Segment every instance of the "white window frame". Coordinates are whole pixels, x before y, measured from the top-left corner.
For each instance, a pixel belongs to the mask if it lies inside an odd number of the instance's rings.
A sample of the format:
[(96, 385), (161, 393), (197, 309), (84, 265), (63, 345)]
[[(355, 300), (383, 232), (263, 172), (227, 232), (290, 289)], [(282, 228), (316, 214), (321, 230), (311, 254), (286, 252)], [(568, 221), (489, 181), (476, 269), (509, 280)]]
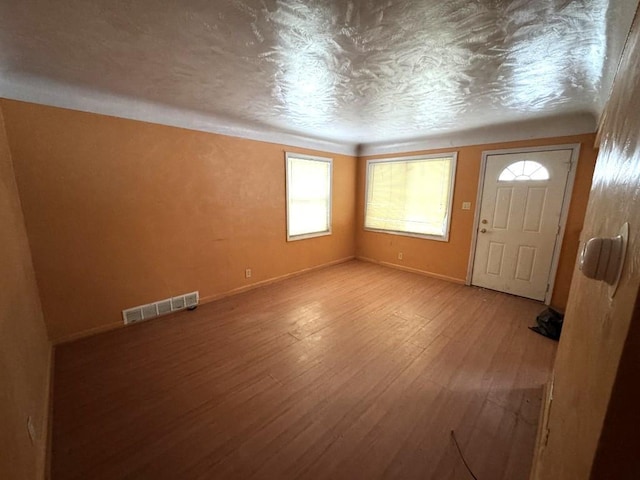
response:
[[(324, 236), (332, 235), (332, 208), (333, 186), (333, 159), (328, 157), (322, 157), (292, 152), (285, 152), (285, 166), (286, 188), (285, 198), (286, 208), (286, 225), (287, 241), (293, 241)], [(289, 215), (289, 205), (290, 201), (289, 196), (290, 191), (289, 162), (289, 158), (308, 160), (329, 163), (329, 173), (327, 223), (329, 229), (321, 231), (295, 235), (289, 235), (290, 220)]]
[[(450, 233), (451, 221), (453, 210), (453, 202), (457, 161), (457, 152), (445, 152), (438, 154), (419, 155), (399, 157), (367, 160), (366, 171), (364, 199), (365, 206), (363, 230), (373, 232), (404, 236), (415, 237), (444, 242), (448, 242)], [(451, 166), (449, 182), (449, 196), (446, 214), (446, 228), (443, 236), (393, 230), (381, 229), (366, 227), (367, 210), (370, 175), (371, 171), (371, 165), (381, 163), (406, 162), (414, 160), (440, 160), (444, 158), (449, 158), (451, 162)]]

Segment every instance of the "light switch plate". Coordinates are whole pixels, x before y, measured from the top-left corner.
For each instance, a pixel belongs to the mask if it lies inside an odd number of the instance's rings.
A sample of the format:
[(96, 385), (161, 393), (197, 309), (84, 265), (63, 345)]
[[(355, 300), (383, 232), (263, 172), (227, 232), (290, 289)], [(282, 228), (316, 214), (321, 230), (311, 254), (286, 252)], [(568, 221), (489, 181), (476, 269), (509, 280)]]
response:
[(462, 209), (465, 210), (470, 210), (471, 208), (471, 202), (462, 202)]

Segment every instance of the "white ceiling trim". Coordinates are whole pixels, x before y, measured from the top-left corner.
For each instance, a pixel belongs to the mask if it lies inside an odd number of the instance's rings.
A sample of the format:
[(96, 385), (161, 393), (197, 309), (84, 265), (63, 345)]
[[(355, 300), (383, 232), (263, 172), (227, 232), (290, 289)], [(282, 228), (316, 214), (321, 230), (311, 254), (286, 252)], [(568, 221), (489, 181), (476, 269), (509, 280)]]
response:
[(200, 131), (266, 142), (339, 154), (356, 155), (358, 145), (328, 141), (275, 130), (268, 127), (246, 123), (196, 111), (178, 108), (133, 98), (61, 83), (32, 76), (18, 75), (0, 76), (0, 97), (15, 100), (99, 114)]
[(581, 113), (508, 124), (490, 126), (471, 130), (396, 142), (372, 143), (357, 145), (335, 142), (279, 131), (268, 127), (241, 122), (196, 111), (172, 107), (156, 103), (61, 83), (32, 76), (6, 75), (0, 78), (0, 97), (10, 99), (164, 125), (273, 143), (339, 154), (365, 156), (401, 153), (484, 144), (592, 133), (596, 130), (596, 119), (592, 113)]
[(527, 121), (496, 125), (441, 135), (399, 142), (371, 143), (360, 146), (358, 156), (366, 156), (412, 152), (505, 142), (547, 138), (592, 133), (596, 132), (596, 117), (591, 113), (578, 113), (554, 117), (534, 119)]

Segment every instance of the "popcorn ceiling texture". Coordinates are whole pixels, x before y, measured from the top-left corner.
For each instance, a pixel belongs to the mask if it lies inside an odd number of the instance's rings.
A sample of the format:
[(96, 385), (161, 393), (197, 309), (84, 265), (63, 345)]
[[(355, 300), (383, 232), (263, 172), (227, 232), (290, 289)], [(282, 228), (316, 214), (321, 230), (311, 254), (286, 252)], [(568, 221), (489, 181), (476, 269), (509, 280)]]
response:
[(580, 113), (599, 114), (627, 29), (636, 1), (627, 0), (610, 7), (608, 0), (510, 0), (319, 1), (285, 0), (179, 1), (47, 0), (0, 0), (0, 76), (29, 76), (203, 113), (248, 125), (341, 142), (360, 143), (401, 140), (535, 118)]

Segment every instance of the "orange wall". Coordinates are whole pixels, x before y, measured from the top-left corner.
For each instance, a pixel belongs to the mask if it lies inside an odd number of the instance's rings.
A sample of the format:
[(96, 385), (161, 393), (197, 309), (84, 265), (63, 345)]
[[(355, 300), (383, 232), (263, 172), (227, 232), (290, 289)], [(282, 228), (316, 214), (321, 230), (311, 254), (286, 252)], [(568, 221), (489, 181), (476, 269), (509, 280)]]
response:
[[(30, 479), (43, 478), (47, 430), (47, 417), (51, 348), (44, 324), (26, 232), (15, 180), (11, 157), (6, 137), (2, 112), (0, 108), (0, 341), (0, 479)], [(35, 444), (31, 443), (27, 431), (27, 419), (30, 415), (36, 432)]]
[[(46, 322), (52, 339), (58, 341), (120, 325), (122, 309), (198, 289), (204, 301), (261, 282), (355, 255), (432, 274), (457, 281), (464, 281), (468, 264), (474, 211), (461, 211), (462, 201), (475, 203), (482, 150), (581, 142), (581, 155), (552, 303), (559, 308), (565, 307), (595, 158), (594, 135), (586, 135), (482, 145), (459, 148), (450, 241), (442, 242), (363, 231), (365, 160), (334, 154), (333, 236), (286, 243), (284, 165), (285, 146), (19, 102), (2, 100), (9, 138)], [(253, 278), (244, 279), (244, 268), (252, 268)], [(397, 253), (402, 251), (405, 259), (397, 261)]]
[[(333, 235), (286, 243), (284, 146), (32, 104), (3, 100), (7, 129), (45, 317), (51, 338), (56, 341), (121, 325), (121, 310), (198, 289), (204, 301), (262, 281), (353, 256), (354, 248), (356, 158), (294, 148), (290, 150), (334, 157), (333, 200)], [(252, 268), (252, 279), (244, 279), (245, 268)]]
[[(481, 145), (406, 153), (401, 155), (416, 155), (457, 151), (458, 155), (453, 202), (453, 208), (449, 242), (444, 242), (368, 231), (364, 231), (364, 200), (366, 160), (373, 158), (395, 157), (399, 154), (359, 158), (358, 178), (357, 209), (356, 254), (359, 257), (415, 270), (459, 282), (464, 282), (466, 278), (472, 238), (474, 215), (482, 152), (488, 150), (580, 143), (580, 156), (557, 275), (551, 304), (563, 310), (566, 304), (574, 265), (596, 157), (596, 152), (593, 147), (595, 134), (583, 135)], [(464, 201), (472, 202), (472, 210), (461, 210)], [(398, 260), (398, 252), (403, 252), (403, 260)]]

